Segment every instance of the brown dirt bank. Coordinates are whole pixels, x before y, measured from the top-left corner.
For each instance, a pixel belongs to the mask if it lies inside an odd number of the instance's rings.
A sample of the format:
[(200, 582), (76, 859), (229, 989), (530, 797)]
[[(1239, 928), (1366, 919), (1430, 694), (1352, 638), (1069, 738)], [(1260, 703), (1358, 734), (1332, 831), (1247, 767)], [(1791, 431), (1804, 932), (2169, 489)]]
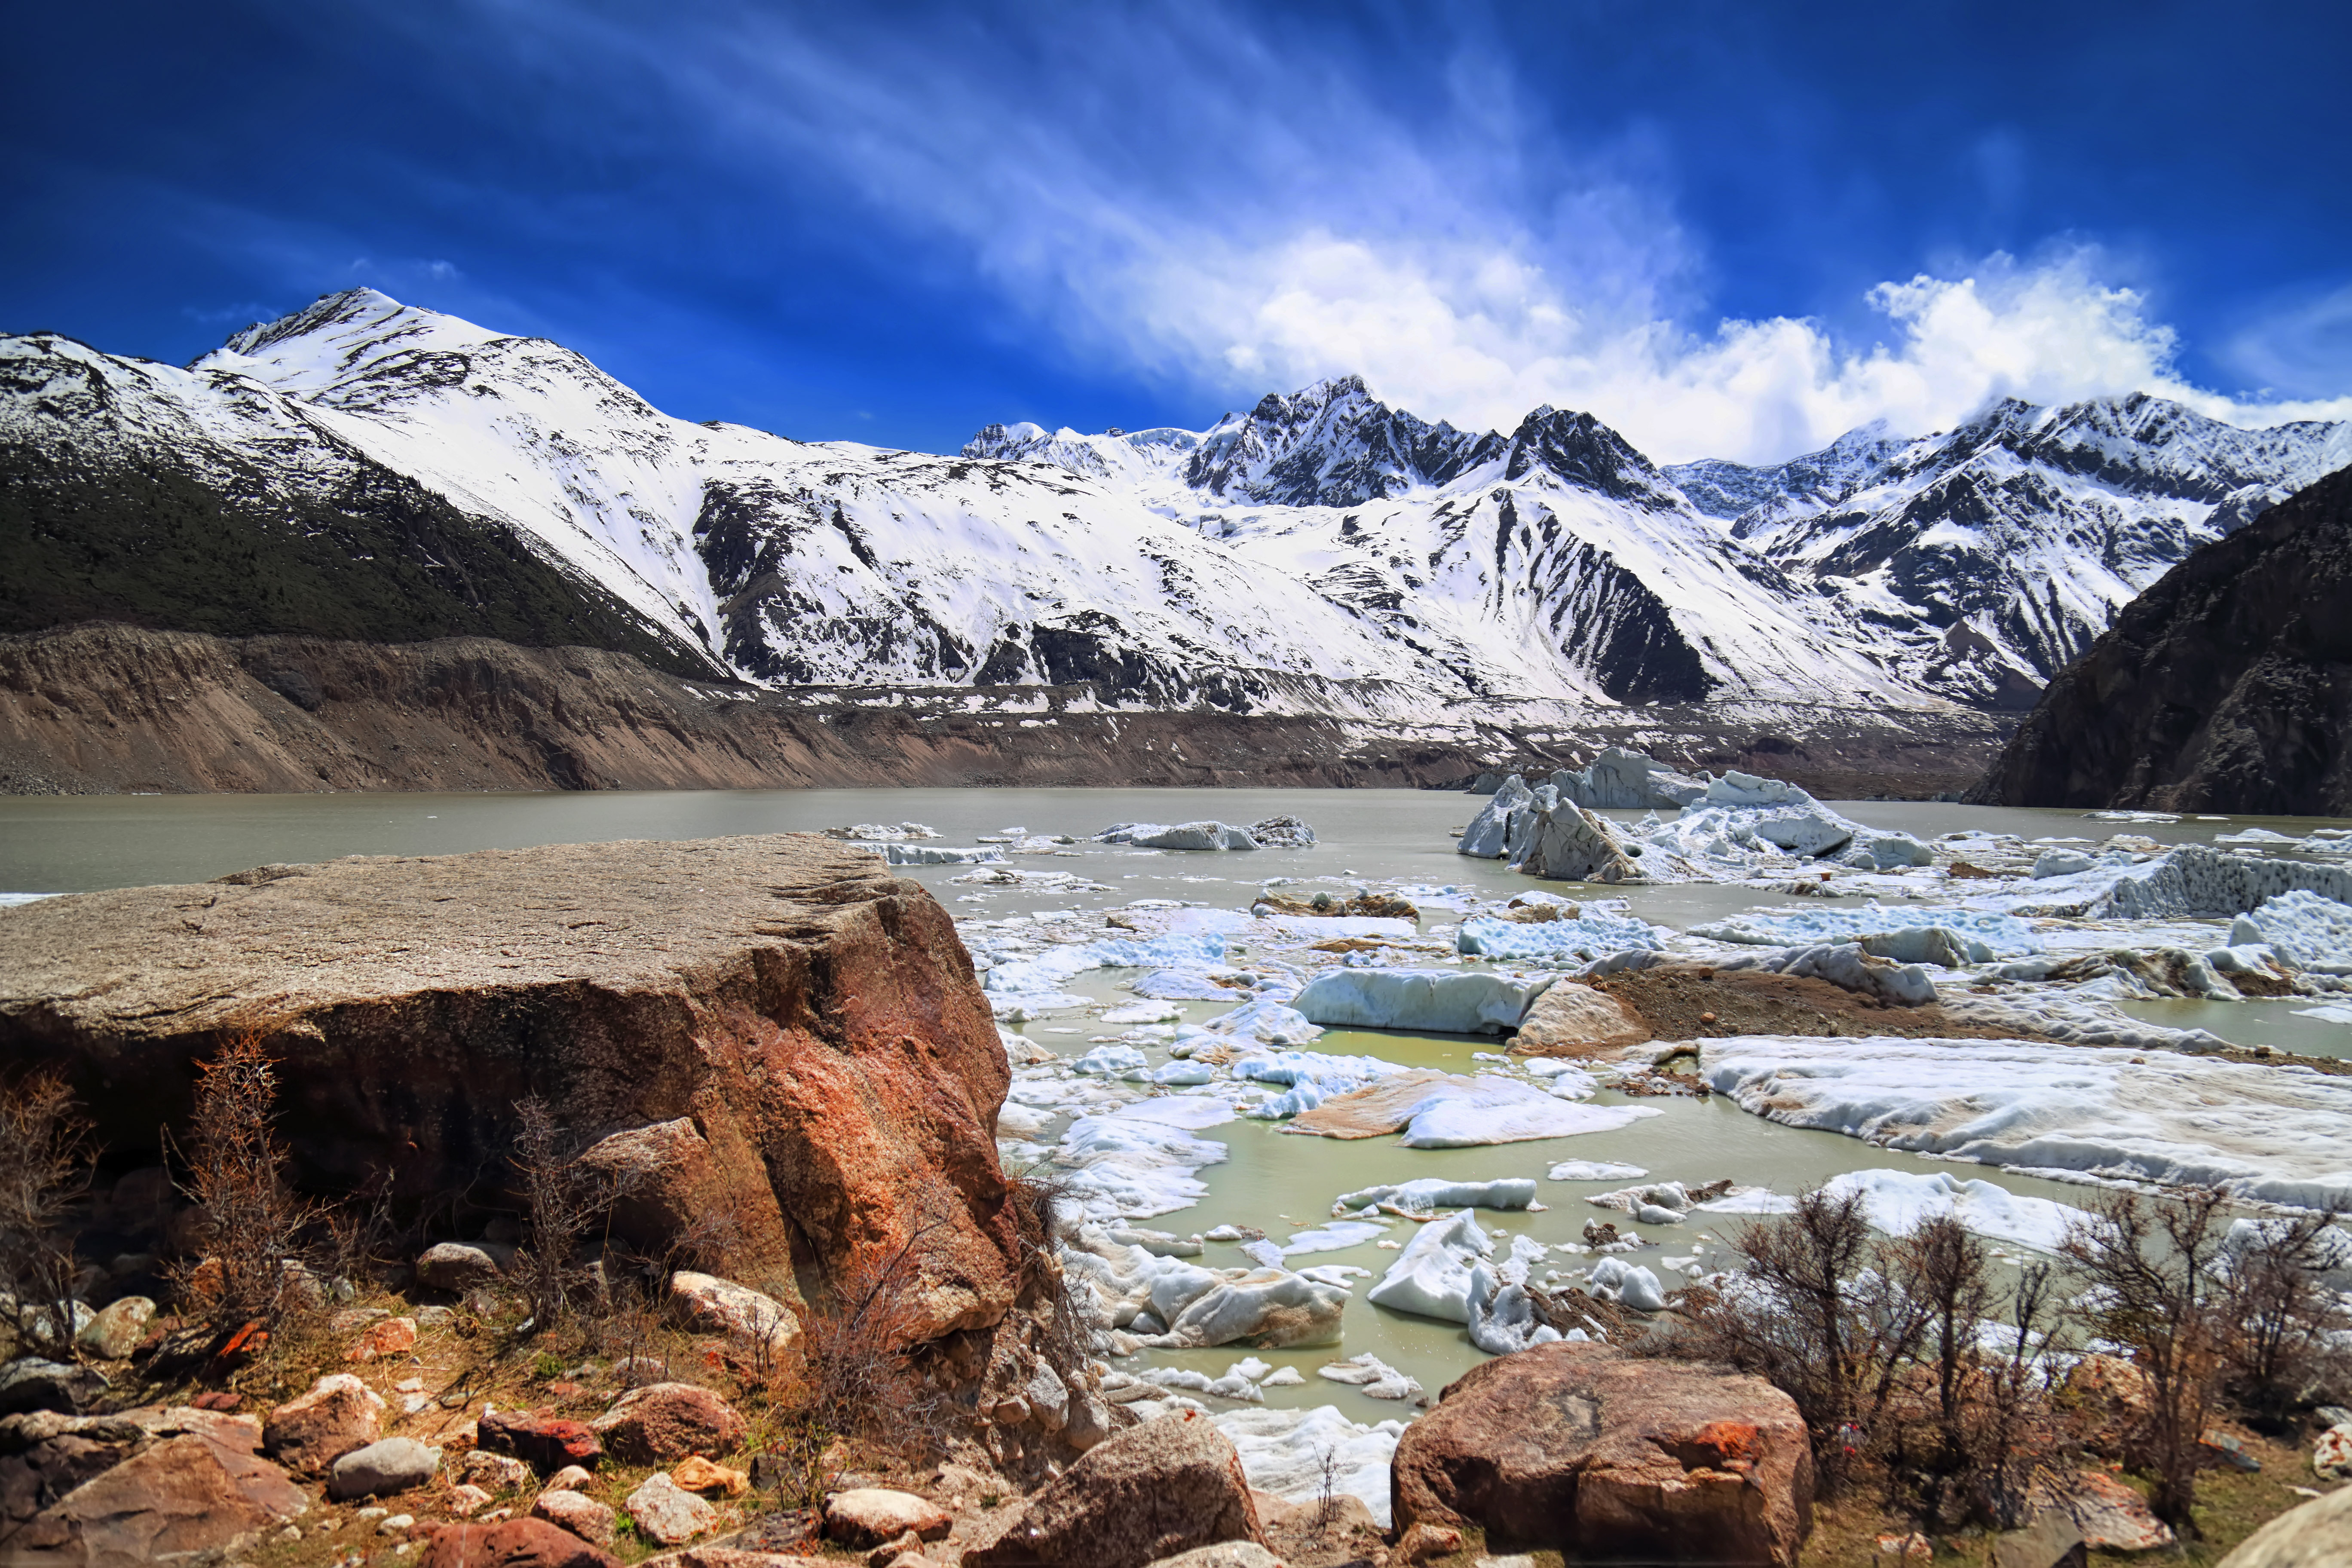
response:
[(478, 637), (387, 645), (289, 637), (232, 638), (99, 624), (0, 638), (0, 794), (209, 793), (907, 786), (1448, 786), (1494, 767), (1541, 773), (1581, 763), (1608, 743), (1643, 743), (1677, 764), (1763, 770), (1830, 797), (1933, 795), (1977, 778), (2007, 734), (2007, 720), (1950, 712), (1868, 721), (1826, 710), (1770, 731), (1695, 710), (1620, 710), (1562, 731), (1509, 714), (1414, 728), (1349, 719), (1216, 712), (1101, 712), (1088, 686), (898, 692), (824, 689), (776, 691), (671, 677), (625, 655), (582, 647), (530, 648)]

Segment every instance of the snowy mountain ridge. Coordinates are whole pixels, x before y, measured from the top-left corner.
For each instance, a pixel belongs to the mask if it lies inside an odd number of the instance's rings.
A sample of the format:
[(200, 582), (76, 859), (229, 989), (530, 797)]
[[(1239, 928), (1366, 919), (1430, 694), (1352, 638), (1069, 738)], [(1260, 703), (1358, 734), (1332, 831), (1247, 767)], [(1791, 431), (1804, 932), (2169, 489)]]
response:
[(385, 470), (505, 531), (599, 604), (612, 603), (713, 669), (762, 684), (937, 689), (1089, 683), (1102, 705), (1402, 718), (1520, 700), (1602, 707), (1726, 703), (1914, 710), (2018, 701), (2179, 554), (2352, 456), (2352, 426), (2240, 431), (2151, 398), (1995, 409), (1951, 433), (1908, 441), (1873, 428), (1774, 468), (1706, 462), (1662, 470), (1591, 415), (1537, 409), (1510, 432), (1467, 433), (1387, 406), (1354, 376), (1267, 398), (1204, 429), (1087, 433), (992, 425), (949, 458), (676, 420), (560, 344), (496, 332), (361, 289), (242, 331), (185, 370), (115, 357), (47, 333), (0, 338), (0, 445), (88, 463), (166, 467), (217, 488), (321, 493)]

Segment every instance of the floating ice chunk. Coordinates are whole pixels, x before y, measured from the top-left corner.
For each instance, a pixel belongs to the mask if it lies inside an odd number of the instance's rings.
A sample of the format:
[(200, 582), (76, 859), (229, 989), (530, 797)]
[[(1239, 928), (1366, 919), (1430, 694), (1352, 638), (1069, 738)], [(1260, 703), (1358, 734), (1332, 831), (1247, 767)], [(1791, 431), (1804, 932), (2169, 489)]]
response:
[(1586, 1161), (1569, 1161), (1553, 1163), (1548, 1173), (1548, 1179), (1557, 1181), (1637, 1180), (1648, 1173), (1640, 1166), (1619, 1163)]
[(1156, 1068), (1140, 1071), (1133, 1070), (1119, 1075), (1122, 1079), (1171, 1087), (1198, 1087), (1215, 1081), (1218, 1076), (1217, 1070), (1205, 1062), (1178, 1060), (1166, 1063)]
[(1184, 1308), (1169, 1324), (1167, 1332), (1147, 1341), (1161, 1348), (1211, 1347), (1245, 1340), (1261, 1348), (1336, 1343), (1340, 1339), (1342, 1316), (1349, 1296), (1345, 1289), (1316, 1282), (1286, 1269), (1258, 1268), (1235, 1280), (1223, 1280)]
[(1631, 950), (1663, 950), (1671, 931), (1635, 918), (1587, 905), (1576, 919), (1527, 923), (1478, 916), (1465, 921), (1456, 936), (1456, 949), (1462, 955), (1500, 960), (1591, 955)]
[(1538, 1185), (1532, 1178), (1502, 1178), (1487, 1182), (1451, 1182), (1437, 1178), (1423, 1178), (1394, 1184), (1374, 1186), (1341, 1195), (1334, 1201), (1333, 1212), (1337, 1214), (1370, 1205), (1390, 1207), (1409, 1214), (1422, 1214), (1443, 1208), (1480, 1207), (1496, 1210), (1525, 1210), (1534, 1200)]
[(1285, 1267), (1283, 1247), (1270, 1239), (1260, 1238), (1243, 1241), (1237, 1249), (1263, 1268), (1278, 1268)]
[(1696, 1205), (1699, 1210), (1715, 1213), (1739, 1214), (1777, 1214), (1794, 1213), (1798, 1205), (1795, 1197), (1777, 1194), (1764, 1186), (1735, 1186), (1730, 1192), (1720, 1197), (1706, 1201)]
[(1097, 842), (1133, 845), (1141, 847), (1178, 850), (1256, 850), (1260, 846), (1246, 829), (1214, 821), (1199, 821), (1181, 825), (1118, 824), (1093, 837)]
[(1463, 1034), (1496, 1034), (1517, 1027), (1532, 1000), (1550, 983), (1549, 978), (1522, 982), (1492, 973), (1389, 969), (1338, 969), (1318, 975), (1297, 994), (1292, 1005), (1309, 1021), (1318, 1025)]
[(1583, 770), (1554, 772), (1549, 781), (1562, 798), (1587, 808), (1677, 809), (1705, 796), (1706, 784), (1677, 772), (1639, 752), (1612, 746), (1606, 748)]
[(1948, 1173), (1878, 1169), (1841, 1173), (1826, 1184), (1825, 1191), (1835, 1196), (1861, 1193), (1870, 1224), (1892, 1235), (1906, 1235), (1929, 1218), (1948, 1215), (1971, 1232), (2013, 1242), (2048, 1254), (2057, 1252), (2070, 1226), (2091, 1218), (2084, 1211), (2047, 1199), (2015, 1195), (1981, 1178), (1963, 1181)]
[(1690, 934), (1722, 942), (1763, 946), (1803, 947), (1927, 926), (1939, 927), (1981, 944), (1989, 958), (2040, 952), (2042, 944), (2021, 918), (1951, 906), (1873, 905), (1851, 909), (1794, 910), (1759, 910), (1690, 927)]
[(1318, 1368), (1318, 1375), (1327, 1380), (1354, 1385), (1370, 1397), (1396, 1400), (1423, 1400), (1424, 1392), (1418, 1382), (1403, 1372), (1389, 1365), (1369, 1352), (1351, 1357), (1328, 1363)]
[(1474, 858), (1498, 859), (1504, 858), (1513, 816), (1534, 802), (1534, 792), (1528, 787), (1520, 774), (1508, 775), (1474, 817), (1457, 841), (1457, 853)]
[(1147, 1122), (1190, 1131), (1199, 1131), (1234, 1120), (1232, 1105), (1221, 1095), (1170, 1095), (1149, 1098), (1108, 1112), (1109, 1119)]
[(1314, 847), (1318, 837), (1312, 827), (1294, 816), (1278, 816), (1252, 825), (1248, 830), (1250, 837), (1263, 848), (1306, 848)]
[(1370, 1302), (1398, 1310), (1464, 1324), (1468, 1322), (1467, 1297), (1472, 1268), (1493, 1255), (1494, 1244), (1477, 1225), (1473, 1210), (1465, 1209), (1453, 1218), (1423, 1226), (1368, 1294)]
[(1302, 1268), (1297, 1270), (1304, 1277), (1320, 1283), (1329, 1284), (1344, 1289), (1352, 1289), (1352, 1281), (1357, 1279), (1372, 1277), (1374, 1270), (1346, 1264), (1328, 1264)]
[(1276, 1369), (1261, 1381), (1261, 1387), (1280, 1387), (1303, 1386), (1307, 1381), (1304, 1375), (1296, 1366), (1286, 1365)]
[(1409, 1070), (1399, 1065), (1367, 1056), (1334, 1056), (1318, 1052), (1288, 1050), (1243, 1058), (1232, 1067), (1236, 1078), (1286, 1086), (1313, 1081), (1334, 1094), (1360, 1087), (1365, 1083)]
[(1759, 969), (1799, 978), (1820, 978), (1850, 991), (1874, 995), (1901, 1005), (1924, 1005), (1939, 1000), (1936, 985), (1918, 963), (1900, 964), (1870, 953), (1857, 942), (1798, 948), (1788, 948), (1714, 960), (1717, 971)]
[(1079, 973), (1103, 968), (1134, 967), (1156, 970), (1170, 967), (1200, 970), (1222, 966), (1224, 955), (1225, 937), (1218, 931), (1171, 932), (1142, 940), (1108, 940), (1055, 945), (1041, 952), (1015, 952), (993, 960), (983, 979), (983, 989), (994, 994), (1041, 994), (1054, 991)]
[(1139, 996), (1171, 1001), (1196, 1000), (1227, 1002), (1236, 999), (1236, 989), (1218, 984), (1198, 971), (1156, 970), (1134, 982), (1128, 987)]
[(2352, 1079), (2157, 1050), (2136, 1060), (2129, 1049), (1990, 1040), (1740, 1037), (1701, 1043), (1702, 1076), (1742, 1108), (1787, 1125), (1837, 1131), (1895, 1149), (1947, 1155), (2009, 1168), (2189, 1185), (2219, 1185), (2242, 1199), (2306, 1208), (2352, 1209), (2352, 1160), (2347, 1157), (2343, 1129), (2352, 1123)]
[(1283, 1094), (1270, 1097), (1247, 1109), (1242, 1113), (1255, 1120), (1269, 1121), (1287, 1120), (1314, 1110), (1323, 1103), (1325, 1096), (1319, 1085), (1312, 1079), (1298, 1082)]
[(1996, 956), (1990, 945), (1979, 938), (1939, 925), (1909, 925), (1889, 931), (1863, 935), (1858, 944), (1866, 953), (1907, 963), (1931, 963), (1948, 968), (1990, 962)]
[(2254, 910), (2269, 900), (2294, 890), (2307, 891), (2340, 904), (2352, 902), (2352, 868), (2236, 855), (2200, 845), (2183, 845), (2148, 863), (2122, 871), (2102, 895), (2085, 901), (2079, 912), (2095, 919), (2149, 919), (2168, 916), (2227, 916)]
[(1590, 1294), (1601, 1300), (1613, 1301), (1637, 1310), (1654, 1312), (1665, 1310), (1664, 1293), (1657, 1278), (1649, 1268), (1628, 1264), (1620, 1257), (1604, 1257), (1593, 1266), (1584, 1287)]
[(1840, 858), (1841, 862), (1859, 868), (1889, 871), (1934, 864), (1932, 847), (1907, 832), (1864, 828), (1856, 834), (1852, 844)]
[(1071, 1070), (1077, 1074), (1110, 1077), (1145, 1066), (1145, 1058), (1141, 1051), (1129, 1046), (1107, 1044), (1096, 1047), (1072, 1063)]
[(2329, 1005), (2313, 1007), (2294, 1009), (2294, 1016), (2310, 1016), (2325, 1022), (2341, 1025), (2352, 1025), (2352, 1006)]
[(1153, 1024), (1181, 1020), (1181, 1008), (1158, 1002), (1146, 1002), (1113, 1008), (1101, 1015), (1105, 1024), (1123, 1025)]
[(1252, 1040), (1273, 1046), (1299, 1046), (1319, 1037), (1325, 1031), (1293, 1007), (1270, 997), (1252, 1001), (1210, 1022), (1207, 1028), (1240, 1041)]
[(1287, 1244), (1279, 1249), (1283, 1257), (1344, 1249), (1361, 1245), (1384, 1234), (1385, 1226), (1368, 1222), (1336, 1220), (1324, 1226), (1294, 1233)]
[(1234, 1371), (1214, 1379), (1199, 1371), (1168, 1367), (1156, 1367), (1130, 1374), (1138, 1381), (1160, 1387), (1178, 1389), (1238, 1402), (1263, 1404), (1265, 1396), (1256, 1383)]
[(950, 847), (928, 845), (910, 845), (893, 843), (881, 847), (887, 866), (928, 866), (962, 864), (997, 864), (1005, 861), (1004, 852), (994, 847)]
[(2038, 880), (2079, 874), (2093, 869), (2097, 862), (2090, 856), (2072, 849), (2052, 848), (2043, 850), (2036, 858), (2030, 873), (2032, 879)]
[(1332, 1492), (1358, 1498), (1383, 1530), (1391, 1524), (1391, 1464), (1404, 1426), (1392, 1420), (1368, 1426), (1351, 1422), (1333, 1405), (1307, 1409), (1248, 1409), (1222, 1413), (1211, 1418), (1234, 1445), (1248, 1485), (1303, 1506), (1320, 1500), (1328, 1474)]
[[(2255, 933), (2255, 940), (2269, 945), (2284, 962), (2295, 968), (2322, 973), (2352, 974), (2352, 907), (2305, 889), (2294, 889), (2266, 899), (2260, 907), (2239, 919)], [(2236, 941), (2238, 921), (2232, 921), (2232, 942)]]
[(1506, 1280), (1484, 1261), (1473, 1266), (1465, 1300), (1468, 1336), (1475, 1346), (1494, 1355), (1508, 1354), (1562, 1338), (1559, 1331), (1538, 1319), (1533, 1302), (1522, 1280)]
[[(1193, 1138), (1189, 1129), (1117, 1113), (1078, 1118), (1064, 1136), (1057, 1161), (1070, 1169), (1065, 1183), (1082, 1212), (1097, 1218), (1147, 1218), (1190, 1206), (1206, 1194), (1206, 1186), (1193, 1175), (1199, 1168), (1222, 1162), (1228, 1152), (1225, 1144)], [(1148, 1106), (1165, 1106), (1180, 1097), (1145, 1102)], [(1231, 1106), (1221, 1107), (1229, 1119)]]
[(1654, 1107), (1598, 1106), (1568, 1103), (1523, 1080), (1495, 1074), (1469, 1078), (1415, 1069), (1401, 1070), (1384, 1081), (1339, 1096), (1292, 1124), (1288, 1131), (1342, 1138), (1375, 1137), (1402, 1128), (1406, 1148), (1465, 1147), (1617, 1130), (1644, 1117), (1661, 1114)]
[(1036, 1107), (1008, 1100), (1000, 1109), (997, 1120), (997, 1133), (1000, 1138), (1034, 1139), (1059, 1114), (1055, 1109)]

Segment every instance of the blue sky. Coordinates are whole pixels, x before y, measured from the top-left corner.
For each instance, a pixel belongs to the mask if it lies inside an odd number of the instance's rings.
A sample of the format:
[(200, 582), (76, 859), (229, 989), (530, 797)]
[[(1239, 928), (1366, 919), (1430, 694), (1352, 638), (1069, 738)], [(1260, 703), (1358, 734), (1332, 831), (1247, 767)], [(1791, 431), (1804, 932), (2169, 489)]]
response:
[(2147, 386), (2245, 422), (2352, 415), (2351, 9), (2338, 5), (777, 5), (734, 0), (571, 5), (535, 0), (12, 6), (0, 30), (15, 69), (0, 114), (0, 330), (59, 329), (112, 351), (185, 362), (237, 326), (353, 284), (578, 348), (668, 412), (826, 437), (948, 450), (992, 418), (1084, 427), (1202, 423), (1262, 394), (1350, 370), (1424, 416), (1503, 426), (1537, 404), (1590, 408), (1661, 458), (1789, 457), (1871, 418), (1925, 431), (2002, 394), (2050, 400)]

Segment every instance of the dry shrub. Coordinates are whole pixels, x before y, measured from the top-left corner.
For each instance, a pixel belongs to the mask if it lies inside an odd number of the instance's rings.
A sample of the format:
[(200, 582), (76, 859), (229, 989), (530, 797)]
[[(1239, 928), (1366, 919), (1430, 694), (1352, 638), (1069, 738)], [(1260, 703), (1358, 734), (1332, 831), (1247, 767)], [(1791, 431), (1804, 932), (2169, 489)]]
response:
[(2063, 1250), (2085, 1289), (2082, 1302), (2084, 1323), (2096, 1336), (2125, 1347), (2145, 1380), (2147, 1405), (2126, 1436), (2127, 1459), (2151, 1476), (2150, 1510), (2187, 1539), (2200, 1535), (2193, 1516), (2197, 1472), (2204, 1459), (2200, 1444), (2236, 1331), (2222, 1262), (2228, 1197), (2215, 1188), (2150, 1201), (2128, 1192), (2105, 1194), (2089, 1205), (2089, 1217), (2070, 1226)]
[(98, 1152), (91, 1121), (82, 1113), (68, 1086), (54, 1072), (34, 1071), (0, 1082), (0, 1291), (5, 1291), (5, 1309), (19, 1341), (46, 1344), (58, 1354), (72, 1354), (77, 1258), (68, 1222), (72, 1208), (88, 1194)]
[[(2054, 1454), (2058, 1435), (2048, 1400), (2050, 1365), (2034, 1352), (2051, 1303), (2051, 1268), (2029, 1265), (2007, 1290), (1996, 1284), (1986, 1247), (1952, 1217), (1937, 1215), (1880, 1249), (1896, 1289), (1926, 1314), (1916, 1366), (1898, 1383), (1873, 1449), (1886, 1468), (1889, 1490), (1905, 1510), (1931, 1530), (1976, 1525), (2011, 1530), (2027, 1522), (2032, 1482)], [(1988, 1350), (1988, 1340), (2006, 1345), (2006, 1351)]]
[(319, 1217), (319, 1211), (294, 1193), (287, 1178), (289, 1151), (274, 1133), (278, 1074), (257, 1030), (234, 1035), (212, 1061), (199, 1063), (194, 1113), (185, 1141), (176, 1144), (188, 1172), (181, 1190), (198, 1209), (205, 1244), (201, 1260), (174, 1264), (172, 1279), (184, 1303), (202, 1313), (217, 1333), (229, 1333), (250, 1322), (272, 1327), (318, 1290), (301, 1242)]
[(2275, 1433), (2288, 1429), (2290, 1414), (2299, 1405), (2339, 1400), (2352, 1378), (2352, 1313), (2327, 1278), (2352, 1266), (2352, 1250), (2332, 1211), (2234, 1223), (2223, 1237), (2221, 1265), (2228, 1313), (2238, 1328), (2223, 1345), (2227, 1391), (2258, 1425)]
[(1019, 1247), (1020, 1299), (1038, 1328), (1032, 1349), (1067, 1384), (1087, 1368), (1093, 1358), (1093, 1324), (1073, 1291), (1057, 1253), (1081, 1213), (1065, 1177), (1034, 1168), (1013, 1174), (1009, 1184)]
[(1801, 1195), (1794, 1213), (1750, 1225), (1733, 1244), (1746, 1262), (1740, 1279), (1713, 1300), (1693, 1304), (1683, 1325), (1641, 1342), (1644, 1351), (1719, 1363), (1766, 1377), (1793, 1399), (1812, 1436), (1817, 1475), (1825, 1496), (1838, 1493), (1895, 1394), (1899, 1373), (1920, 1342), (1927, 1315), (1878, 1268), (1859, 1193), (1836, 1197), (1818, 1189)]
[(544, 1100), (533, 1095), (515, 1103), (517, 1131), (509, 1162), (520, 1179), (524, 1205), (524, 1240), (515, 1258), (530, 1304), (529, 1331), (542, 1335), (564, 1321), (583, 1289), (593, 1288), (572, 1258), (596, 1219), (611, 1210), (615, 1194), (612, 1184), (581, 1166), (578, 1151)]

